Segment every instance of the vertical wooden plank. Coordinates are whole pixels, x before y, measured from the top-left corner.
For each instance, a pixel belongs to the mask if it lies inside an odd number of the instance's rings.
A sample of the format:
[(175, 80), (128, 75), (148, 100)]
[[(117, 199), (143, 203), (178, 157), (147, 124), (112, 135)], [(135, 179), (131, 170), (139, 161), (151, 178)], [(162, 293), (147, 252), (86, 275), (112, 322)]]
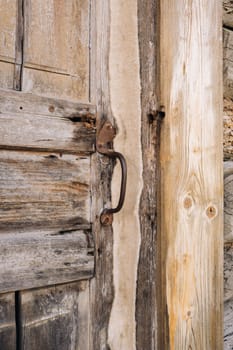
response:
[(5, 350), (15, 350), (16, 348), (16, 335), (15, 314), (15, 297), (14, 293), (8, 293), (6, 294), (1, 294), (0, 297), (0, 349)]
[(57, 286), (35, 290), (21, 292), (20, 303), (20, 312), (21, 326), (20, 333), (21, 337), (20, 342), (20, 349), (25, 350), (36, 350), (40, 349), (59, 350), (89, 350), (89, 319), (90, 315), (89, 308), (89, 281)]
[(222, 82), (221, 2), (215, 0), (208, 2), (201, 0), (162, 0), (161, 5), (161, 78), (162, 100), (166, 115), (162, 132), (161, 156), (162, 184), (162, 206), (161, 229), (163, 252), (163, 311), (167, 316), (162, 328), (169, 330), (160, 348), (173, 350), (188, 349), (203, 349), (207, 350), (222, 349), (223, 345), (222, 327), (223, 323), (222, 317), (223, 251), (222, 203), (223, 192), (222, 165)]
[[(103, 208), (110, 205), (111, 195), (112, 162), (108, 157), (104, 157), (98, 154), (94, 154), (92, 158), (92, 168), (93, 194), (95, 199), (92, 203), (93, 228), (95, 233), (95, 276), (90, 283), (91, 310), (90, 341), (90, 350), (95, 350), (100, 349), (105, 350), (109, 349), (108, 340), (108, 327), (114, 294), (113, 281), (113, 234), (111, 226), (101, 226), (100, 221), (100, 213)], [(111, 112), (109, 88), (109, 74), (108, 65), (109, 59), (110, 1), (92, 0), (91, 5), (91, 63), (90, 67), (91, 71), (91, 81), (90, 96), (91, 102), (97, 105), (97, 133), (103, 121), (107, 118), (114, 124), (113, 116)]]
[(157, 319), (157, 295), (156, 286), (158, 285), (157, 266), (157, 256), (158, 252), (157, 237), (157, 195), (159, 183), (159, 160), (160, 116), (158, 112), (159, 107), (158, 103), (159, 89), (159, 1), (155, 0), (138, 0), (138, 28), (140, 60), (141, 96), (141, 106), (142, 110), (141, 121), (142, 154), (143, 164), (143, 188), (141, 196), (139, 213), (141, 228), (141, 239), (137, 278), (136, 315), (136, 345), (138, 350), (143, 349), (157, 349), (157, 334), (158, 330)]

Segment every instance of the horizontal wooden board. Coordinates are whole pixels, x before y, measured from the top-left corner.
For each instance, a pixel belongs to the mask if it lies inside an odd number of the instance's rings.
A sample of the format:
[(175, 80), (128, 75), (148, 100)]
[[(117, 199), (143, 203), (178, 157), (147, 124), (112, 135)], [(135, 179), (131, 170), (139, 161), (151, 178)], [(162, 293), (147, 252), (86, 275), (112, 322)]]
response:
[(39, 228), (58, 227), (61, 229), (73, 229), (85, 224), (86, 225), (90, 223), (90, 195), (90, 157), (78, 157), (74, 155), (64, 155), (26, 152), (0, 151), (0, 231), (25, 229), (30, 227)]
[(51, 287), (37, 290), (27, 291), (21, 293), (21, 325), (22, 329), (21, 346), (21, 350), (37, 350), (41, 349), (56, 350), (89, 350), (89, 323), (90, 319), (89, 292), (89, 282), (80, 282), (70, 284)]
[(6, 91), (2, 89), (0, 92), (0, 148), (27, 148), (43, 150), (54, 150), (64, 152), (80, 153), (85, 152), (91, 152), (95, 151), (96, 131), (95, 123), (96, 119), (96, 110), (95, 106), (88, 104), (76, 103), (43, 97), (39, 97), (34, 95), (20, 92)]
[(71, 231), (57, 230), (43, 231), (36, 230), (23, 233), (0, 233), (0, 292), (19, 290), (66, 282), (70, 281), (81, 280), (92, 277), (94, 269), (93, 239), (90, 230), (83, 230)]
[(3, 350), (15, 350), (16, 348), (16, 333), (15, 312), (15, 297), (14, 293), (8, 293), (6, 294), (1, 294), (0, 297), (0, 349)]

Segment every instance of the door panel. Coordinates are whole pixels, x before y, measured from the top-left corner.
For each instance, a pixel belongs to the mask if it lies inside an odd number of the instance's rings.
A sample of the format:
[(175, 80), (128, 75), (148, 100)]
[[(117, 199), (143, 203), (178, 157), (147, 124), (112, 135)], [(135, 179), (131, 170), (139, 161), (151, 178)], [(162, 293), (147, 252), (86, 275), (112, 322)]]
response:
[(89, 0), (73, 0), (67, 1), (55, 0), (44, 0), (38, 1), (26, 0), (24, 13), (25, 19), (24, 33), (23, 78), (23, 91), (29, 91), (48, 96), (88, 101), (89, 97), (89, 5)]
[(1, 294), (0, 297), (0, 349), (3, 350), (15, 350), (16, 348), (16, 335), (15, 314), (15, 294), (13, 293), (8, 293), (6, 294)]
[[(2, 326), (0, 322), (0, 349), (9, 350), (58, 350), (96, 350), (107, 347), (107, 327), (113, 293), (112, 284), (112, 227), (104, 228), (100, 227), (99, 216), (105, 200), (109, 206), (112, 163), (96, 154), (96, 124), (101, 124), (102, 118), (106, 118), (106, 108), (108, 104), (106, 51), (102, 48), (98, 59), (94, 49), (98, 46), (108, 47), (101, 35), (106, 33), (108, 13), (106, 3), (98, 2), (87, 0), (73, 0), (69, 1), (55, 0), (0, 0), (1, 9), (0, 20), (0, 70), (0, 317), (2, 311)], [(98, 107), (98, 123), (96, 123), (97, 107), (89, 102), (94, 100)], [(99, 26), (98, 43), (96, 33), (97, 21)], [(91, 293), (89, 293), (91, 277)], [(1, 301), (5, 303), (1, 308)]]
[(72, 349), (85, 350), (89, 349), (89, 341), (88, 337), (89, 329), (89, 320), (90, 316), (89, 309), (89, 282), (81, 282), (67, 285), (62, 285), (38, 290), (26, 291), (21, 293), (21, 306), (20, 310), (21, 328), (22, 335), (21, 340), (21, 345), (20, 349), (25, 350), (38, 350), (42, 349), (47, 350), (63, 350)]

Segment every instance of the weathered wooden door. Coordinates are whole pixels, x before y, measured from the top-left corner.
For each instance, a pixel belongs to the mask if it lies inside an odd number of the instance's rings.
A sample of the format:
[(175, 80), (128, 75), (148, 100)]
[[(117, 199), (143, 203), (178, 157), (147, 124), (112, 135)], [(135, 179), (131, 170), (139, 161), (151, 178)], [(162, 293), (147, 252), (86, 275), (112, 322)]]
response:
[(108, 9), (107, 2), (84, 0), (0, 0), (0, 213), (0, 350), (34, 350), (73, 350), (106, 349), (107, 325), (112, 298), (112, 277), (110, 273), (112, 265), (111, 227), (102, 228), (99, 222), (99, 212), (109, 199), (107, 195), (111, 176), (111, 161), (96, 155), (96, 131), (103, 115), (108, 111), (107, 90), (107, 78), (104, 70), (99, 69), (107, 54), (103, 37), (107, 32)]

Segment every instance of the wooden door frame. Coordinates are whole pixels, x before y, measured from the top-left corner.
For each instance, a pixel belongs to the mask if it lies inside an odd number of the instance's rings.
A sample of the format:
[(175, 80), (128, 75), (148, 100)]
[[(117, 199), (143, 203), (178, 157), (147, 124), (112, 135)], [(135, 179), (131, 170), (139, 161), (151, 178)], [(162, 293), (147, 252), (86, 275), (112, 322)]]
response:
[(223, 167), (222, 124), (222, 74), (222, 3), (216, 0), (208, 3), (202, 0), (184, 1), (162, 0), (161, 5), (161, 42), (160, 46), (161, 64), (161, 102), (166, 110), (161, 135), (161, 229), (160, 236), (162, 256), (161, 261), (162, 281), (161, 326), (163, 330), (160, 341), (160, 348), (178, 350), (192, 348), (210, 350), (223, 348), (223, 320), (222, 315), (223, 293)]

